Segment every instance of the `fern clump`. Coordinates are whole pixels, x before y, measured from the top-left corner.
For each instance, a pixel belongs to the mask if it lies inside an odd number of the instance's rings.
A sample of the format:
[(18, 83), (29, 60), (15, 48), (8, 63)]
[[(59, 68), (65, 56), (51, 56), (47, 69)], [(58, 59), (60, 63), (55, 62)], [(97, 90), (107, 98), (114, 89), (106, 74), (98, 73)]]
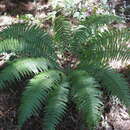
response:
[[(103, 104), (102, 101), (102, 90), (112, 95), (116, 96), (126, 105), (130, 105), (130, 96), (128, 84), (123, 77), (123, 75), (116, 72), (108, 66), (108, 61), (113, 60), (118, 60), (127, 61), (130, 57), (129, 49), (126, 43), (130, 40), (130, 32), (126, 29), (119, 30), (108, 26), (115, 21), (120, 23), (119, 17), (106, 15), (95, 15), (89, 17), (83, 21), (79, 22), (79, 25), (73, 26), (70, 21), (62, 17), (56, 18), (53, 27), (54, 35), (50, 36), (46, 31), (35, 25), (23, 24), (15, 24), (8, 27), (0, 32), (0, 52), (4, 52), (8, 51), (15, 52), (19, 58), (16, 59), (7, 63), (0, 73), (0, 89), (4, 89), (17, 81), (17, 83), (23, 79), (27, 79), (26, 86), (22, 95), (20, 108), (19, 109), (18, 123), (20, 127), (32, 116), (34, 116), (42, 110), (44, 112), (43, 119), (43, 130), (55, 130), (57, 125), (59, 124), (66, 112), (69, 99), (75, 104), (77, 109), (82, 115), (84, 122), (90, 130), (95, 129), (101, 118), (102, 111), (101, 110)], [(101, 32), (99, 28), (105, 25), (108, 27)]]

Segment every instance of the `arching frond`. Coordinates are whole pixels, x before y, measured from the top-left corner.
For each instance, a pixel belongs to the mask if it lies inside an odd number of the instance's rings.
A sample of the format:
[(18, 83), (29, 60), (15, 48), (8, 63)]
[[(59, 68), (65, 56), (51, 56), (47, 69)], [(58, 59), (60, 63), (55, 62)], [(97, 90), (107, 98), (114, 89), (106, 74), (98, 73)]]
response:
[(65, 50), (68, 50), (70, 47), (72, 40), (72, 34), (71, 29), (70, 22), (66, 20), (66, 19), (62, 17), (58, 17), (55, 21), (54, 26), (54, 30), (55, 34), (54, 39), (56, 42), (58, 47), (59, 47), (63, 50), (61, 51)]
[(46, 59), (42, 58), (22, 58), (24, 59), (19, 59), (11, 62), (8, 64), (7, 65), (0, 73), (0, 88), (4, 88), (11, 83), (15, 83), (16, 81), (21, 80), (24, 76), (24, 78), (26, 77), (27, 78), (28, 76), (36, 74), (40, 72), (40, 71), (44, 71), (48, 70), (48, 67), (52, 67), (51, 65)]
[(123, 75), (123, 74), (117, 72), (111, 69), (109, 68), (111, 67), (106, 66), (90, 65), (86, 66), (84, 65), (79, 67), (83, 69), (95, 77), (96, 81), (100, 82), (102, 87), (106, 89), (107, 92), (109, 92), (109, 94), (116, 96), (126, 105), (129, 105), (130, 103), (130, 91), (128, 83), (125, 79)]
[(130, 57), (130, 52), (128, 47), (126, 43), (127, 42), (130, 40), (130, 35), (129, 31), (125, 30), (121, 30), (113, 29), (115, 30), (110, 30), (102, 32), (93, 37), (88, 41), (87, 42), (82, 48), (81, 59), (83, 62), (80, 63), (86, 62), (86, 63), (90, 62), (91, 63), (95, 62), (100, 62), (105, 63), (110, 60), (120, 60), (124, 61), (129, 59)]
[(61, 120), (64, 115), (65, 115), (67, 106), (68, 98), (69, 91), (68, 87), (69, 89), (69, 84), (66, 82), (61, 82), (63, 83), (58, 84), (50, 94), (48, 98), (47, 103), (45, 109), (45, 113), (43, 121), (43, 129), (48, 130), (55, 130), (57, 125)]
[(36, 25), (22, 24), (15, 24), (8, 27), (0, 32), (0, 40), (1, 38), (0, 45), (0, 51), (7, 51), (9, 48), (9, 50), (29, 55), (34, 56), (43, 56), (47, 58), (51, 56), (55, 57), (54, 53), (55, 55), (53, 48), (53, 43), (51, 38), (48, 33), (43, 31), (43, 29), (42, 29)]
[(103, 69), (105, 70), (100, 70), (102, 71), (98, 72), (96, 76), (97, 76), (99, 81), (101, 82), (103, 87), (105, 87), (107, 91), (111, 93), (112, 95), (116, 96), (126, 105), (130, 105), (130, 91), (128, 83), (127, 83), (122, 74), (120, 74), (110, 69)]
[(23, 95), (21, 101), (20, 109), (19, 112), (20, 110), (18, 121), (19, 119), (19, 126), (21, 127), (27, 119), (28, 119), (33, 115), (37, 114), (39, 109), (41, 109), (42, 103), (44, 103), (45, 104), (49, 93), (54, 85), (58, 83), (59, 81), (60, 83), (61, 77), (61, 72), (54, 70), (50, 70), (46, 72), (42, 72), (29, 81), (25, 90), (23, 93)]
[(95, 77), (96, 81), (100, 82), (102, 87), (106, 89), (107, 92), (109, 92), (109, 94), (116, 96), (126, 105), (129, 105), (130, 103), (130, 91), (129, 86), (123, 75), (123, 74), (117, 72), (111, 69), (109, 68), (111, 67), (105, 66), (91, 65), (87, 66), (83, 65), (85, 66), (81, 66), (79, 67), (83, 69)]
[(81, 52), (83, 47), (84, 47), (85, 42), (86, 43), (90, 36), (92, 36), (91, 32), (89, 31), (91, 31), (90, 28), (84, 27), (86, 26), (79, 25), (79, 26), (73, 29), (73, 39), (71, 45), (73, 47), (71, 47), (74, 53), (79, 54), (83, 53)]
[(95, 127), (99, 121), (101, 114), (99, 108), (100, 108), (102, 103), (101, 102), (99, 99), (101, 92), (97, 89), (98, 87), (98, 85), (94, 79), (90, 76), (89, 76), (87, 72), (83, 71), (75, 71), (77, 72), (73, 72), (71, 76), (72, 90), (72, 94), (74, 102), (77, 104), (77, 108), (78, 108), (80, 112), (82, 112), (84, 119), (86, 122), (89, 128), (91, 128), (91, 129)]

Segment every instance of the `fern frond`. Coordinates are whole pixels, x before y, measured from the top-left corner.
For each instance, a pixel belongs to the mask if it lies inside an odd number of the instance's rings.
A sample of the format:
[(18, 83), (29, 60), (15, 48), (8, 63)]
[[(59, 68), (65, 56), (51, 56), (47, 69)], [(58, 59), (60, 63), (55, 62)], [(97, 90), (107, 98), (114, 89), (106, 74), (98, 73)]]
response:
[(100, 108), (102, 103), (101, 102), (99, 99), (100, 95), (101, 97), (101, 92), (97, 89), (98, 87), (98, 85), (94, 79), (95, 78), (90, 77), (87, 72), (80, 70), (82, 71), (77, 71), (72, 73), (71, 76), (71, 82), (73, 87), (72, 88), (72, 94), (74, 102), (77, 104), (77, 108), (78, 108), (81, 113), (82, 111), (82, 113), (87, 124), (90, 129), (94, 128), (96, 126), (100, 119), (101, 115), (99, 108)]
[(36, 25), (22, 24), (14, 24), (1, 31), (0, 34), (1, 41), (0, 42), (0, 51), (7, 51), (9, 48), (9, 50), (25, 54), (33, 56), (43, 56), (47, 58), (51, 56), (55, 57), (54, 56), (53, 43), (51, 38), (48, 33), (43, 31), (43, 29), (42, 29)]
[(72, 33), (71, 29), (70, 22), (68, 21), (63, 17), (59, 17), (57, 18), (56, 19), (54, 25), (54, 30), (55, 34), (54, 39), (56, 42), (58, 47), (59, 46), (62, 50), (62, 51), (67, 50), (67, 52), (70, 47), (72, 40)]
[(73, 29), (73, 39), (71, 45), (73, 47), (71, 47), (74, 53), (81, 54), (82, 52), (81, 53), (82, 48), (86, 42), (89, 38), (91, 36), (92, 36), (90, 28), (88, 28), (82, 25), (79, 25), (79, 26)]
[(51, 65), (46, 59), (42, 58), (22, 58), (24, 59), (19, 59), (11, 62), (8, 64), (7, 65), (0, 73), (0, 88), (4, 88), (11, 83), (15, 83), (17, 81), (21, 80), (23, 78), (27, 78), (28, 76), (36, 74), (40, 72), (40, 71), (44, 71), (48, 70), (49, 67), (53, 67)]
[(129, 86), (125, 79), (124, 80), (123, 74), (118, 73), (110, 69), (105, 69), (101, 70), (101, 71), (97, 73), (98, 80), (102, 83), (102, 86), (106, 88), (108, 92), (110, 92), (113, 96), (117, 96), (125, 105), (129, 105), (130, 103), (130, 91)]
[(95, 27), (95, 29), (98, 27), (102, 27), (100, 26), (111, 24), (113, 22), (118, 22), (118, 23), (122, 21), (122, 20), (119, 16), (104, 14), (106, 15), (102, 15), (98, 14), (99, 15), (95, 14), (97, 15), (92, 15), (87, 17), (84, 21), (80, 21), (82, 22), (80, 23), (88, 27)]
[(97, 81), (101, 83), (101, 87), (106, 89), (111, 95), (116, 96), (126, 105), (129, 105), (130, 103), (130, 91), (128, 83), (125, 79), (123, 75), (123, 74), (117, 72), (111, 69), (107, 66), (93, 65), (84, 66), (86, 65), (82, 66), (79, 67), (83, 69), (92, 75)]
[(122, 30), (114, 29), (115, 30), (110, 30), (99, 33), (93, 37), (88, 41), (87, 42), (82, 48), (82, 52), (81, 57), (83, 57), (83, 59), (80, 59), (84, 62), (88, 62), (89, 60), (90, 64), (92, 62), (100, 62), (105, 63), (110, 60), (120, 60), (124, 61), (129, 59), (130, 57), (130, 52), (128, 47), (126, 43), (127, 42), (130, 40), (130, 33), (126, 29)]
[(101, 87), (106, 89), (111, 95), (116, 96), (126, 105), (129, 105), (130, 103), (130, 91), (128, 83), (125, 79), (123, 75), (123, 74), (117, 72), (111, 69), (107, 66), (89, 65), (87, 66), (83, 65), (85, 66), (80, 66), (80, 70), (81, 68), (83, 69), (89, 73), (94, 77), (95, 77), (96, 80), (101, 83)]
[(48, 98), (47, 103), (45, 109), (45, 113), (43, 121), (43, 129), (48, 130), (55, 130), (55, 129), (57, 125), (61, 120), (64, 115), (65, 115), (67, 106), (68, 98), (69, 91), (68, 87), (69, 89), (69, 84), (67, 82), (63, 82), (59, 84), (58, 84), (50, 94)]
[(60, 82), (61, 78), (61, 72), (54, 70), (50, 70), (46, 72), (42, 72), (34, 77), (35, 78), (31, 79), (27, 85), (27, 86), (24, 92), (23, 93), (22, 100), (21, 98), (21, 103), (19, 111), (20, 111), (18, 120), (19, 122), (19, 126), (21, 127), (27, 119), (28, 119), (33, 115), (38, 114), (38, 110), (41, 109), (42, 103), (44, 103), (45, 104), (49, 93), (54, 85), (59, 82)]

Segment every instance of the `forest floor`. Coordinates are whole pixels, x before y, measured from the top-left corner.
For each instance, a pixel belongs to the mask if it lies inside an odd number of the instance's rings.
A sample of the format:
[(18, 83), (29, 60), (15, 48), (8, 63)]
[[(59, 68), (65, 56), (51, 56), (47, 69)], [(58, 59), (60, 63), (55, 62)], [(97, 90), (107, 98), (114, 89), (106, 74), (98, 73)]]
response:
[[(22, 91), (22, 88), (23, 87), (19, 86), (20, 89), (11, 89), (7, 92), (4, 91), (0, 92), (0, 130), (42, 130), (41, 126), (42, 122), (42, 118), (38, 115), (35, 117), (33, 117), (29, 120), (27, 122), (22, 129), (19, 129), (17, 125), (17, 117), (19, 104)], [(130, 130), (130, 122), (129, 109), (126, 109), (120, 102), (116, 102), (114, 98), (108, 102), (106, 102), (106, 106), (105, 104), (106, 109), (102, 118), (100, 125), (97, 129), (98, 130)], [(46, 13), (50, 11), (50, 9), (49, 5), (47, 5), (41, 6), (45, 8), (43, 8), (38, 10), (33, 8), (35, 7), (33, 3), (28, 3), (27, 5), (23, 3), (18, 4), (20, 5), (9, 3), (8, 4), (1, 0), (0, 3), (0, 30), (7, 26), (8, 25), (12, 25), (10, 24), (20, 22), (22, 21), (17, 18), (17, 14), (21, 13), (31, 13), (36, 16), (40, 18), (45, 17)], [(88, 130), (82, 128), (82, 122), (80, 114), (77, 113), (74, 105), (69, 105), (69, 111), (66, 115), (61, 123), (57, 128), (57, 130)], [(110, 65), (115, 68), (119, 70), (120, 72), (124, 74), (124, 75), (130, 84), (130, 67), (128, 66), (130, 62), (127, 62), (127, 64), (123, 64), (119, 61), (120, 62), (111, 62)], [(11, 15), (14, 14), (13, 8), (18, 9), (19, 10), (15, 10), (16, 15)], [(6, 11), (8, 15), (3, 15)], [(49, 24), (45, 25), (48, 26), (48, 25)]]

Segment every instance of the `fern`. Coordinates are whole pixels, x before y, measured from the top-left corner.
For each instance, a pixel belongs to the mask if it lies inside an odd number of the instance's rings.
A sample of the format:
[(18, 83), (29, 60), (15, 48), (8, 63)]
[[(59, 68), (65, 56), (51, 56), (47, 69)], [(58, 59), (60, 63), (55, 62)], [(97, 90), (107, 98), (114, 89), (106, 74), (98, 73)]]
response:
[(72, 31), (70, 30), (71, 26), (70, 27), (70, 22), (68, 21), (64, 18), (60, 16), (61, 17), (59, 17), (55, 20), (54, 27), (55, 34), (54, 39), (56, 42), (58, 46), (60, 46), (61, 51), (62, 49), (62, 53), (64, 51), (68, 51), (68, 47), (69, 49), (71, 45), (72, 35)]
[(101, 116), (100, 109), (102, 103), (99, 99), (100, 95), (101, 97), (101, 93), (98, 89), (98, 87), (96, 81), (90, 76), (89, 76), (87, 72), (83, 71), (76, 71), (78, 72), (73, 72), (71, 76), (71, 80), (73, 88), (72, 90), (72, 94), (74, 102), (77, 104), (77, 108), (82, 112), (84, 119), (87, 123), (90, 128), (92, 128), (97, 125), (97, 124), (100, 119), (100, 114)]
[(71, 46), (72, 46), (73, 53), (78, 53), (79, 56), (82, 52), (81, 51), (83, 47), (84, 43), (88, 42), (87, 41), (87, 39), (90, 39), (88, 38), (92, 36), (92, 35), (90, 31), (92, 31), (90, 29), (82, 25), (79, 25), (79, 26), (73, 29), (73, 36), (74, 34), (73, 39)]
[(39, 74), (32, 79), (31, 79), (27, 85), (27, 87), (25, 91), (24, 90), (23, 95), (20, 108), (19, 121), (19, 126), (22, 126), (25, 121), (33, 115), (37, 114), (38, 110), (41, 109), (42, 103), (42, 102), (45, 103), (48, 95), (52, 88), (57, 82), (61, 80), (60, 73), (60, 72), (52, 70), (50, 70), (46, 72), (43, 72)]
[[(43, 56), (47, 58), (51, 56), (53, 56), (55, 58), (53, 47), (53, 43), (51, 37), (47, 34), (49, 33), (45, 32), (40, 28), (36, 25), (22, 24), (15, 24), (13, 25), (8, 27), (0, 33), (1, 42), (0, 45), (0, 51), (7, 51), (8, 49), (17, 52), (33, 56), (37, 57), (39, 56)], [(10, 41), (8, 40), (11, 39)]]
[(104, 14), (106, 15), (93, 15), (89, 16), (83, 21), (80, 23), (88, 27), (95, 27), (95, 29), (104, 25), (108, 25), (114, 22), (115, 22), (119, 23), (123, 21), (119, 16), (110, 15)]
[[(94, 15), (89, 17), (85, 20), (74, 26), (68, 19), (61, 16), (55, 19), (53, 26), (53, 35), (51, 36), (45, 31), (44, 31), (39, 27), (35, 25), (27, 24), (18, 24), (12, 25), (8, 27), (0, 32), (0, 52), (7, 51), (15, 52), (19, 57), (28, 57), (26, 58), (18, 59), (8, 62), (1, 71), (0, 76), (0, 89), (5, 88), (23, 79), (28, 81), (25, 88), (22, 96), (21, 103), (19, 111), (18, 123), (21, 128), (27, 120), (33, 116), (37, 115), (41, 111), (43, 111), (43, 130), (55, 130), (57, 126), (60, 122), (65, 114), (67, 110), (67, 105), (70, 100), (76, 104), (76, 108), (81, 114), (85, 124), (87, 125), (90, 130), (95, 129), (101, 119), (102, 93), (107, 92), (113, 95), (118, 97), (124, 105), (129, 105), (130, 96), (129, 91), (128, 83), (124, 80), (122, 74), (117, 74), (114, 70), (110, 69), (109, 70), (108, 61), (113, 60), (117, 60), (121, 59), (123, 61), (130, 59), (130, 55), (129, 48), (126, 42), (130, 41), (130, 33), (128, 29), (123, 29), (119, 30), (114, 28), (109, 28), (102, 30), (101, 32), (99, 28), (105, 25), (109, 26), (112, 22), (121, 20), (120, 18), (115, 16), (109, 15)], [(104, 91), (100, 91), (105, 87)]]
[(68, 88), (69, 86), (67, 82), (63, 82), (63, 83), (58, 84), (60, 85), (55, 86), (54, 91), (51, 93), (50, 94), (47, 101), (45, 109), (45, 113), (43, 121), (43, 129), (47, 130), (51, 130), (55, 128), (64, 115), (65, 115), (67, 107), (68, 97), (69, 92)]
[(125, 61), (129, 59), (130, 55), (129, 49), (125, 43), (129, 41), (130, 40), (129, 33), (128, 31), (124, 30), (119, 31), (121, 30), (113, 29), (115, 30), (110, 30), (102, 32), (93, 37), (91, 38), (93, 39), (88, 40), (86, 44), (84, 45), (82, 45), (82, 53), (80, 53), (81, 60), (84, 62), (88, 62), (88, 60), (91, 64), (94, 63), (100, 62), (104, 64), (111, 60), (120, 60)]
[(16, 83), (15, 82), (20, 80), (24, 77), (25, 78), (29, 77), (31, 75), (37, 74), (41, 71), (47, 71), (49, 67), (52, 67), (48, 61), (46, 59), (42, 58), (24, 58), (26, 59), (22, 58), (24, 59), (19, 59), (11, 62), (7, 64), (7, 66), (1, 71), (0, 76), (0, 88), (5, 88), (8, 84), (12, 83)]
[(102, 82), (102, 86), (106, 88), (108, 92), (109, 92), (113, 95), (118, 97), (122, 102), (128, 106), (130, 105), (130, 93), (129, 86), (125, 79), (124, 80), (123, 75), (116, 72), (110, 69), (108, 70), (109, 69), (105, 70), (107, 69), (103, 69), (98, 73), (98, 77), (101, 82)]
[(114, 70), (107, 66), (101, 66), (103, 67), (96, 65), (90, 65), (85, 68), (84, 67), (84, 66), (80, 67), (85, 69), (84, 70), (88, 72), (95, 77), (96, 80), (101, 83), (101, 86), (99, 87), (105, 88), (109, 94), (116, 96), (126, 105), (129, 106), (130, 102), (129, 103), (130, 98), (130, 94), (129, 85), (125, 79), (124, 78), (123, 74), (118, 73)]

